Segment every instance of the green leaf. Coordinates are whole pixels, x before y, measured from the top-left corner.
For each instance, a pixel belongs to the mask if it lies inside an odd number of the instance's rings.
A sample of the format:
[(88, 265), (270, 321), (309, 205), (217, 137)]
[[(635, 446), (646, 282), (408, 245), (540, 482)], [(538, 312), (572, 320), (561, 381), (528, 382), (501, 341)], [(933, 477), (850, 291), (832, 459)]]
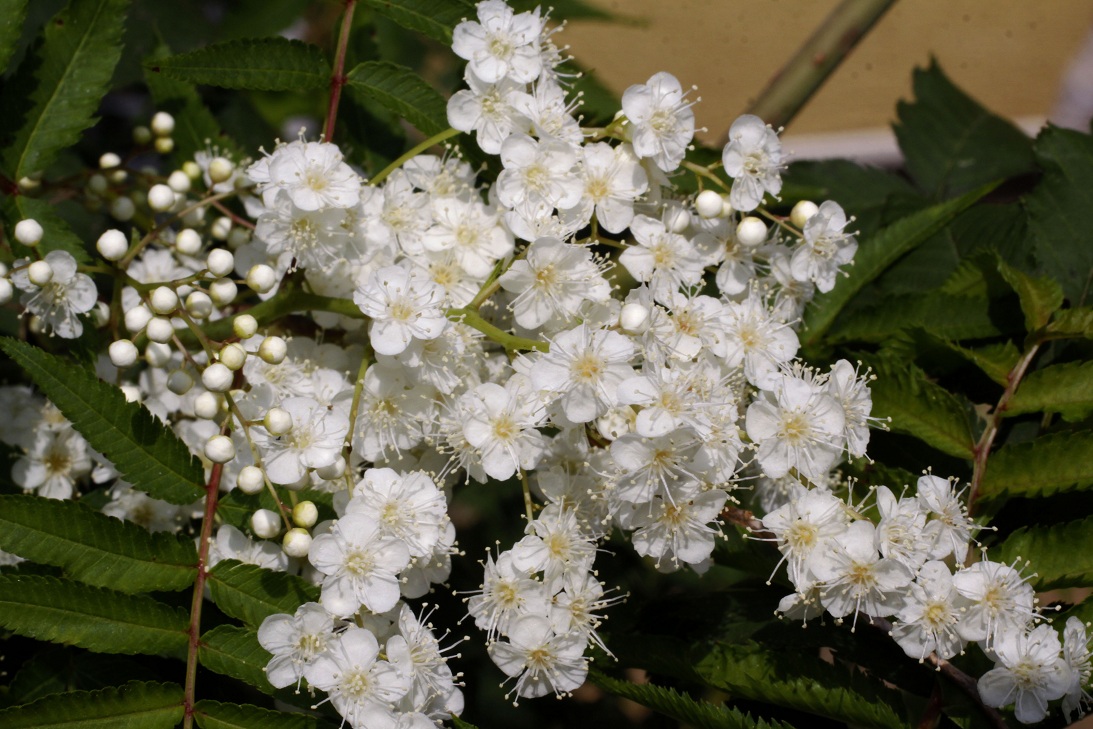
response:
[(299, 577), (232, 560), (225, 560), (218, 563), (209, 573), (208, 582), (213, 600), (221, 610), (230, 616), (241, 620), (253, 627), (258, 627), (267, 616), (280, 613), (293, 614), (300, 605), (306, 602), (319, 600), (319, 589)]
[(1053, 315), (1063, 305), (1063, 291), (1059, 284), (1048, 276), (1033, 277), (999, 259), (998, 270), (1018, 295), (1025, 320), (1025, 324), (1027, 332), (1034, 332), (1047, 324)]
[(183, 719), (183, 687), (173, 684), (131, 681), (122, 686), (94, 691), (79, 691), (45, 697), (30, 704), (10, 708), (0, 711), (0, 725), (8, 729), (171, 729)]
[(0, 76), (4, 73), (15, 52), (21, 35), (26, 13), (28, 0), (0, 0)]
[(598, 687), (613, 694), (641, 704), (688, 726), (698, 729), (792, 729), (789, 725), (781, 722), (752, 719), (750, 715), (719, 705), (694, 699), (687, 695), (672, 688), (665, 688), (649, 683), (637, 684), (612, 678), (592, 670), (589, 674), (589, 680)]
[[(89, 263), (91, 259), (82, 240), (74, 233), (68, 223), (58, 214), (55, 203), (42, 199), (20, 195), (3, 198), (2, 202), (4, 221), (9, 230), (13, 230), (15, 225), (22, 219), (34, 218), (43, 227), (43, 237), (38, 249), (44, 254), (56, 250), (62, 250), (71, 254), (78, 263)], [(13, 254), (19, 257), (29, 257), (33, 255), (29, 249), (15, 241), (13, 236), (9, 235), (7, 239), (12, 248)]]
[(940, 386), (927, 380), (925, 374), (917, 368), (906, 368), (891, 362), (879, 362), (876, 367), (877, 378), (869, 387), (873, 403), (873, 415), (880, 418), (891, 417), (891, 430), (912, 435), (947, 454), (966, 459), (973, 458), (975, 439), (967, 416), (968, 405)]
[(1021, 357), (1021, 353), (1014, 344), (1010, 341), (985, 345), (974, 348), (963, 347), (951, 341), (942, 340), (947, 347), (978, 367), (992, 380), (996, 383), (1003, 386), (1007, 386), (1009, 376)]
[(144, 595), (131, 595), (72, 581), (40, 576), (0, 575), (0, 625), (20, 635), (66, 645), (73, 645), (97, 652), (129, 654), (182, 654), (188, 642), (189, 612), (171, 607)]
[(980, 497), (987, 499), (1002, 497), (1043, 497), (1093, 485), (1093, 431), (1078, 431), (1046, 435), (1025, 443), (1007, 445), (990, 455), (980, 488)]
[(1049, 339), (1082, 338), (1093, 339), (1093, 308), (1087, 307), (1081, 307), (1072, 309), (1065, 309), (1055, 312), (1045, 331)]
[(347, 74), (347, 88), (364, 99), (373, 100), (415, 126), (426, 135), (432, 136), (448, 129), (446, 103), (441, 95), (410, 69), (393, 63), (380, 61), (368, 61), (357, 66)]
[(735, 697), (762, 701), (826, 717), (858, 726), (880, 729), (894, 729), (905, 726), (896, 707), (901, 705), (899, 694), (862, 675), (839, 670), (817, 657), (767, 651), (754, 641), (734, 644), (716, 642), (694, 667), (696, 671), (708, 685), (727, 691)]
[(277, 690), (269, 683), (264, 670), (272, 655), (259, 644), (256, 630), (227, 625), (220, 625), (202, 635), (198, 650), (199, 663), (212, 671), (238, 679), (268, 694), (274, 694)]
[(147, 667), (137, 660), (123, 656), (92, 653), (81, 649), (57, 646), (43, 648), (21, 666), (0, 700), (3, 707), (30, 703), (48, 695), (80, 690), (96, 690), (115, 685), (127, 680), (136, 680), (147, 677)]
[(1073, 212), (1093, 210), (1093, 139), (1091, 135), (1048, 126), (1038, 137), (1034, 146), (1037, 161), (1044, 173), (1038, 185), (1025, 199), (1035, 258), (1041, 270), (1061, 283), (1065, 295), (1074, 306), (1084, 303), (1083, 296), (1087, 296), (1093, 271), (1093, 246), (1088, 245), (1088, 231), (1082, 216)]
[(108, 587), (125, 592), (184, 589), (192, 585), (196, 576), (197, 554), (192, 539), (164, 533), (152, 534), (136, 524), (119, 520), (91, 510), (77, 502), (50, 500), (28, 495), (2, 495), (0, 499), (0, 548), (35, 562), (61, 567), (69, 576), (88, 584)]
[(189, 504), (202, 497), (203, 470), (184, 443), (140, 404), (128, 402), (121, 390), (101, 381), (90, 371), (17, 340), (0, 337), (0, 347), (27, 372), (49, 400), (53, 402), (93, 448), (110, 460), (124, 479), (150, 496), (180, 505)]
[(207, 46), (191, 52), (148, 61), (145, 66), (154, 73), (160, 73), (179, 80), (225, 88), (267, 91), (303, 91), (324, 89), (329, 87), (332, 71), (321, 49), (311, 44), (279, 37), (246, 40), (235, 40)]
[(122, 37), (129, 0), (72, 0), (69, 4), (45, 26), (40, 43), (30, 52), (12, 82), (5, 87), (1, 105), (15, 124), (16, 109), (25, 110), (10, 142), (4, 137), (3, 166), (13, 180), (44, 171), (60, 151), (76, 143), (83, 131), (93, 125), (95, 113), (108, 88), (122, 49)]
[(1084, 519), (1061, 524), (1019, 528), (997, 547), (993, 547), (990, 553), (992, 560), (1010, 564), (1018, 559), (1031, 561), (1035, 573), (1028, 582), (1038, 591), (1067, 587), (1093, 587), (1093, 515)]
[(1031, 172), (1033, 168), (1032, 145), (1028, 137), (1008, 121), (991, 113), (952, 84), (933, 61), (928, 69), (916, 69), (913, 77), (914, 103), (900, 102), (897, 106), (899, 121), (894, 127), (904, 157), (907, 171), (920, 187), (936, 199), (945, 199), (993, 181)]
[(943, 339), (970, 339), (991, 337), (1003, 333), (992, 319), (991, 302), (985, 297), (953, 296), (933, 290), (933, 292), (889, 297), (876, 305), (841, 317), (824, 340), (831, 343), (860, 342), (883, 342), (899, 331), (911, 328), (920, 328)]
[(378, 14), (388, 18), (403, 28), (420, 33), (440, 42), (446, 46), (451, 46), (453, 27), (466, 17), (474, 17), (475, 9), (471, 3), (464, 0), (364, 0), (362, 4), (370, 8)]
[(801, 199), (816, 200), (853, 200), (854, 209), (847, 212), (858, 216), (863, 210), (882, 207), (895, 198), (908, 198), (917, 194), (915, 188), (904, 178), (876, 167), (868, 167), (846, 160), (797, 161), (790, 165), (784, 176), (784, 185), (781, 195), (783, 200), (791, 204)]
[(881, 230), (875, 235), (861, 242), (853, 266), (848, 269), (848, 276), (830, 292), (816, 296), (805, 311), (803, 318), (803, 340), (810, 344), (816, 343), (831, 326), (839, 313), (860, 290), (902, 256), (929, 238), (957, 215), (993, 189), (991, 185), (903, 218)]
[[(277, 505), (267, 489), (256, 495), (243, 494), (241, 490), (236, 489), (222, 496), (218, 501), (216, 513), (218, 521), (235, 526), (242, 531), (250, 531), (250, 519), (254, 512), (261, 508), (277, 510)], [(332, 502), (332, 495), (328, 492), (321, 492), (309, 489), (296, 492), (299, 500), (313, 501), (319, 511), (319, 521), (338, 518)]]
[(1009, 403), (1004, 415), (1010, 416), (1042, 411), (1058, 413), (1067, 421), (1078, 421), (1093, 411), (1093, 361), (1073, 362), (1049, 366), (1029, 374), (1019, 386), (1014, 396)]
[(251, 705), (240, 705), (204, 699), (196, 702), (194, 708), (194, 715), (198, 726), (202, 729), (319, 729), (330, 725), (316, 717), (270, 710)]

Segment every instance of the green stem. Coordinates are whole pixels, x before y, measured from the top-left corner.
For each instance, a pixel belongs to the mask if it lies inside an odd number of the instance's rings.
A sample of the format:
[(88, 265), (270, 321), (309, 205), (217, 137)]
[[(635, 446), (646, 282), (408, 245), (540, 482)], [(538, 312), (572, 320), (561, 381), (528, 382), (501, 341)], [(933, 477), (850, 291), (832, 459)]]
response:
[(352, 442), (355, 431), (355, 424), (359, 411), (360, 403), (363, 393), (365, 376), (370, 363), (370, 358), (366, 354), (362, 359), (354, 386), (353, 396), (349, 413), (349, 420), (350, 426), (346, 436), (343, 448), (343, 455), (346, 465), (345, 480), (347, 485), (347, 489), (351, 491), (354, 487), (349, 466), (351, 456)]
[(174, 224), (190, 213), (213, 203), (237, 195), (237, 190), (233, 190), (210, 196), (194, 203), (175, 214), (158, 226), (152, 229), (117, 262), (116, 266), (120, 269), (126, 269), (129, 265), (149, 243), (157, 238)]
[(331, 95), (322, 134), (323, 141), (332, 142), (334, 133), (337, 113), (340, 101), (341, 92), (346, 83), (346, 76), (344, 72), (345, 60), (356, 2), (358, 0), (345, 0), (346, 8), (342, 20), (335, 56), (335, 61), (330, 82)]
[(483, 333), (492, 341), (501, 345), (507, 350), (534, 350), (545, 352), (549, 350), (549, 346), (547, 342), (520, 337), (504, 331), (488, 322), (476, 311), (465, 308), (461, 309), (447, 309), (446, 316), (453, 321), (459, 321)]
[(399, 168), (407, 161), (427, 150), (432, 147), (460, 134), (459, 130), (450, 128), (423, 141), (399, 157), (380, 172), (369, 180), (369, 184), (375, 186), (381, 182), (395, 170)]
[[(281, 290), (277, 295), (246, 310), (246, 313), (254, 317), (260, 326), (266, 326), (289, 314), (300, 312), (325, 311), (353, 318), (364, 319), (364, 313), (349, 299), (326, 297), (304, 292), (297, 288), (288, 287)], [(208, 324), (204, 328), (206, 337), (212, 340), (221, 341), (229, 339), (233, 336), (233, 321), (230, 316)]]
[(776, 73), (748, 112), (758, 116), (776, 129), (787, 125), (888, 9), (894, 4), (895, 0), (843, 0), (791, 59)]

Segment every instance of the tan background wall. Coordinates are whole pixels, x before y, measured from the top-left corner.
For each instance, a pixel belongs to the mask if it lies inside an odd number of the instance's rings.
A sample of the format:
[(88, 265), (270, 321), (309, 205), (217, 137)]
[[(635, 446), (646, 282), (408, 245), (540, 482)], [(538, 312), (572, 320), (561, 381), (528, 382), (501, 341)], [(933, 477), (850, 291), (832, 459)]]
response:
[[(1061, 76), (1093, 27), (1093, 3), (1089, 0), (904, 0), (897, 2), (787, 130), (790, 135), (887, 126), (893, 120), (896, 100), (910, 97), (911, 70), (928, 63), (932, 54), (955, 82), (991, 109), (1010, 117), (1048, 116), (1055, 102)], [(710, 128), (704, 139), (714, 141), (765, 85), (783, 63), (838, 4), (837, 0), (588, 0), (594, 4), (642, 23), (571, 22), (558, 37), (584, 65), (594, 68), (608, 86), (619, 92), (661, 70), (673, 72), (684, 86), (697, 84), (702, 101), (695, 109), (698, 125)]]

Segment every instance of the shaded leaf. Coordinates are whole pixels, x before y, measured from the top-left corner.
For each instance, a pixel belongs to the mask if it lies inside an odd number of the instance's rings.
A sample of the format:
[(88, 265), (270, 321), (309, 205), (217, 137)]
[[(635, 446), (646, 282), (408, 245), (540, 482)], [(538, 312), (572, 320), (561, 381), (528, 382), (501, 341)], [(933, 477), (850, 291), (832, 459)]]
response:
[(280, 613), (293, 614), (300, 605), (306, 602), (319, 600), (319, 589), (300, 577), (270, 570), (232, 560), (225, 560), (217, 563), (208, 575), (208, 583), (213, 600), (222, 611), (257, 628), (267, 616)]
[(182, 654), (188, 642), (189, 614), (143, 595), (132, 595), (71, 581), (47, 577), (12, 575), (0, 575), (0, 625), (20, 635), (66, 645), (73, 645), (97, 652), (131, 654)]
[(204, 699), (196, 702), (194, 708), (194, 715), (198, 726), (202, 729), (319, 729), (330, 725), (316, 717), (293, 713), (288, 713), (261, 708), (251, 705), (240, 705)]
[(985, 498), (1012, 497), (1042, 497), (1093, 485), (1093, 431), (1079, 431), (1045, 435), (1029, 442), (1007, 445), (990, 455), (980, 488), (980, 497)]
[(16, 50), (22, 31), (26, 15), (28, 0), (0, 0), (0, 76), (4, 73)]
[(301, 91), (325, 89), (329, 85), (332, 71), (321, 49), (311, 44), (279, 37), (228, 41), (207, 46), (191, 52), (148, 61), (146, 65), (152, 73), (160, 73), (179, 80), (224, 88), (269, 91)]
[(928, 69), (915, 69), (913, 79), (914, 103), (900, 102), (897, 106), (898, 121), (894, 128), (909, 174), (921, 188), (936, 199), (943, 199), (988, 183), (1033, 171), (1032, 141), (1010, 122), (990, 112), (954, 85), (933, 61)]
[(446, 103), (441, 95), (412, 70), (394, 63), (379, 61), (369, 61), (360, 64), (350, 71), (347, 77), (347, 87), (353, 93), (376, 102), (412, 124), (427, 135), (432, 136), (448, 129)]
[(891, 417), (891, 430), (912, 435), (947, 454), (966, 459), (973, 458), (975, 440), (967, 415), (967, 405), (959, 400), (958, 396), (927, 380), (923, 372), (916, 368), (904, 368), (893, 363), (881, 362), (876, 366), (877, 379), (870, 384), (874, 416), (882, 418)]
[(830, 331), (825, 341), (832, 343), (841, 343), (854, 341), (871, 342), (883, 342), (899, 331), (911, 328), (920, 328), (943, 339), (971, 339), (995, 336), (1003, 333), (991, 316), (991, 302), (985, 297), (954, 296), (935, 291), (930, 293), (888, 297), (875, 306), (841, 317)]
[(152, 534), (136, 524), (119, 520), (91, 510), (77, 502), (50, 500), (28, 495), (2, 495), (0, 499), (0, 548), (36, 562), (61, 567), (70, 576), (88, 584), (108, 587), (125, 592), (184, 589), (192, 585), (196, 575), (197, 555), (193, 540), (167, 533)]
[(465, 0), (363, 0), (362, 4), (406, 29), (420, 33), (440, 42), (446, 46), (450, 46), (452, 41), (452, 30), (462, 19), (475, 17), (475, 7)]
[(1013, 342), (1009, 341), (985, 345), (973, 348), (963, 347), (953, 342), (943, 340), (944, 345), (981, 369), (988, 377), (999, 385), (1007, 386), (1009, 375), (1017, 364), (1022, 354)]
[(110, 460), (124, 479), (148, 495), (179, 505), (189, 504), (202, 497), (204, 476), (202, 467), (175, 433), (159, 421), (143, 405), (128, 402), (121, 390), (100, 380), (90, 371), (17, 340), (0, 337), (0, 347), (26, 371), (50, 401), (54, 403), (93, 448)]
[(998, 270), (1018, 295), (1025, 320), (1025, 324), (1027, 332), (1033, 332), (1047, 324), (1053, 315), (1063, 305), (1063, 293), (1059, 284), (1048, 276), (1034, 277), (1000, 260), (998, 264)]
[(119, 655), (96, 654), (80, 649), (61, 646), (43, 647), (43, 648), (21, 666), (0, 700), (4, 707), (30, 703), (47, 695), (79, 690), (97, 690), (128, 680), (137, 680), (148, 676), (147, 667), (137, 660)]
[(1084, 587), (1093, 586), (1093, 515), (1081, 520), (1043, 526), (1023, 527), (1017, 530), (991, 551), (991, 558), (996, 561), (1012, 564), (1016, 559), (1031, 560), (1035, 572), (1028, 580), (1038, 591), (1066, 587)]
[(1046, 334), (1049, 339), (1072, 338), (1086, 338), (1093, 339), (1093, 308), (1086, 307), (1071, 309), (1065, 309), (1055, 312), (1051, 321), (1046, 328)]
[(170, 729), (180, 722), (183, 716), (183, 687), (174, 684), (131, 681), (122, 686), (94, 691), (78, 691), (43, 698), (30, 704), (10, 708), (0, 711), (0, 726), (11, 729)]
[(259, 644), (256, 630), (227, 625), (221, 625), (202, 635), (198, 650), (199, 663), (212, 671), (238, 679), (268, 694), (274, 694), (277, 690), (269, 683), (264, 670), (272, 656)]
[(1042, 411), (1058, 413), (1068, 421), (1080, 420), (1093, 411), (1093, 360), (1052, 365), (1030, 373), (1019, 386), (1004, 414), (1010, 416)]

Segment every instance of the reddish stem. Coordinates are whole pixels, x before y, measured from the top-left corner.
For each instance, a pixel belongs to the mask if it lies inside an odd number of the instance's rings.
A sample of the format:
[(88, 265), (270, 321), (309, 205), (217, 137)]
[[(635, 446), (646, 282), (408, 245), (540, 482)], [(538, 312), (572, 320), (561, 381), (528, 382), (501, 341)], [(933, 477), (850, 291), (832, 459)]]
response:
[(332, 142), (335, 129), (336, 118), (342, 89), (346, 83), (347, 78), (344, 72), (345, 59), (355, 6), (357, 0), (345, 0), (346, 8), (342, 21), (336, 52), (335, 61), (330, 83), (331, 94), (322, 136), (324, 142)]

